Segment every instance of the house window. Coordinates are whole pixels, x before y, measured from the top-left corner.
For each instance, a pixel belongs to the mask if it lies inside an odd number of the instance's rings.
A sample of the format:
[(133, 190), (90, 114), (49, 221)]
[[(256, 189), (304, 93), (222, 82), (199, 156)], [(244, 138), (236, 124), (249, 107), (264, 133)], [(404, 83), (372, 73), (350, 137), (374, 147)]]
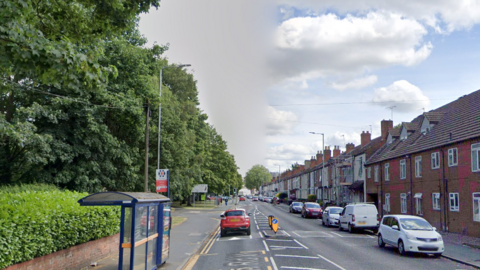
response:
[(385, 166), (385, 181), (389, 181), (390, 180), (389, 173), (389, 163), (386, 163)]
[(385, 209), (384, 209), (385, 211), (390, 212), (390, 195), (391, 194), (387, 193), (385, 195)]
[(406, 179), (406, 160), (404, 159), (400, 161), (400, 179)]
[(449, 195), (449, 199), (450, 211), (454, 211), (458, 212), (459, 210), (459, 193), (450, 193)]
[(422, 177), (422, 156), (419, 156), (415, 157), (415, 175), (417, 178)]
[(400, 195), (401, 201), (401, 213), (407, 213), (407, 197), (406, 193), (401, 193), (401, 197)]
[(480, 193), (478, 192), (474, 193), (472, 193), (473, 203), (473, 220), (476, 221), (480, 222)]
[(415, 205), (416, 215), (423, 215), (422, 198), (422, 193), (416, 193), (414, 197), (415, 199)]
[(431, 154), (431, 168), (434, 169), (438, 169), (440, 166), (440, 157), (439, 152), (435, 152)]
[(376, 165), (374, 168), (374, 182), (379, 182), (379, 165)]
[(371, 176), (371, 167), (368, 167), (367, 170), (367, 178), (369, 178), (370, 180)]
[(432, 193), (432, 200), (433, 210), (440, 210), (440, 193)]
[(456, 148), (450, 148), (452, 149), (448, 149), (448, 166), (450, 167), (459, 165), (458, 164), (458, 149)]
[(473, 144), (471, 145), (472, 161), (472, 172), (479, 172), (480, 170), (480, 143), (476, 143), (478, 144)]
[(363, 157), (360, 157), (359, 160), (359, 166), (358, 177), (361, 178), (363, 174), (363, 169), (364, 168), (363, 164), (364, 166), (363, 161)]

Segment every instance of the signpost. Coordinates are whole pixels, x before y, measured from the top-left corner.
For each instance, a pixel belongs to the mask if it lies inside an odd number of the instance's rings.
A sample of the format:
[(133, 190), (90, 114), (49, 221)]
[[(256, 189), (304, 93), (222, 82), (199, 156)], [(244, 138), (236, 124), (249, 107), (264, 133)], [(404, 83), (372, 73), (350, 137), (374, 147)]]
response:
[(278, 219), (274, 217), (272, 219), (272, 229), (275, 233), (276, 235), (278, 228)]
[(157, 169), (156, 172), (156, 192), (158, 193), (163, 192), (167, 192), (169, 198), (169, 170), (167, 169)]

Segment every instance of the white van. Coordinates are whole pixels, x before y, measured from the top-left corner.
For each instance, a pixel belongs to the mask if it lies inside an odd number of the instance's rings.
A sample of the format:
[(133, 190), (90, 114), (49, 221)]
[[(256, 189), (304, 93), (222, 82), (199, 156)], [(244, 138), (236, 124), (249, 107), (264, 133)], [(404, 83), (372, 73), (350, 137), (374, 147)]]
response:
[(366, 230), (364, 229), (372, 230), (376, 233), (379, 227), (379, 218), (377, 209), (375, 205), (366, 203), (358, 203), (356, 204), (350, 204), (345, 207), (340, 215), (340, 223), (339, 228), (340, 230), (345, 229), (352, 233), (358, 230)]

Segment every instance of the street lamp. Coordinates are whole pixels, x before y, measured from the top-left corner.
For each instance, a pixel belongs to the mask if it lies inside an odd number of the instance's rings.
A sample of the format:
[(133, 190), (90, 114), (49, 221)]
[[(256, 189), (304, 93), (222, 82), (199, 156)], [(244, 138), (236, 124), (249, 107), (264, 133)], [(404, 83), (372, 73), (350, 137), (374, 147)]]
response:
[[(159, 107), (159, 111), (158, 132), (158, 156), (157, 169), (160, 169), (161, 146), (161, 113), (162, 107), (160, 102)], [(179, 68), (192, 66), (189, 64), (180, 64), (178, 65), (173, 65), (161, 67), (159, 77), (159, 95), (161, 98), (162, 94), (162, 85), (163, 73), (163, 69), (168, 68)], [(170, 197), (170, 192), (169, 181), (168, 183), (168, 187), (167, 196)], [(147, 181), (145, 184), (145, 192), (149, 191), (148, 190), (147, 187), (148, 183)]]
[[(322, 200), (323, 202), (324, 194), (324, 184), (323, 186), (324, 178), (324, 170), (325, 160), (325, 156), (323, 155), (322, 158), (322, 178), (321, 176), (322, 181), (321, 185), (322, 189)], [(309, 133), (316, 135), (322, 135), (322, 149), (324, 155), (324, 153), (325, 149), (324, 144), (324, 133), (310, 132)]]

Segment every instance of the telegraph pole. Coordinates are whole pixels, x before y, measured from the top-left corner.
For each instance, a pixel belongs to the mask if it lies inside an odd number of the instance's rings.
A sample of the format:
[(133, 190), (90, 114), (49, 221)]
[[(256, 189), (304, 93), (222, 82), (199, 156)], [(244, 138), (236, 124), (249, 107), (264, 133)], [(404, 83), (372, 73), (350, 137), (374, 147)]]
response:
[(148, 192), (148, 164), (149, 144), (149, 124), (150, 110), (150, 106), (149, 101), (147, 98), (146, 105), (146, 121), (145, 140), (145, 177), (144, 188), (144, 192)]

